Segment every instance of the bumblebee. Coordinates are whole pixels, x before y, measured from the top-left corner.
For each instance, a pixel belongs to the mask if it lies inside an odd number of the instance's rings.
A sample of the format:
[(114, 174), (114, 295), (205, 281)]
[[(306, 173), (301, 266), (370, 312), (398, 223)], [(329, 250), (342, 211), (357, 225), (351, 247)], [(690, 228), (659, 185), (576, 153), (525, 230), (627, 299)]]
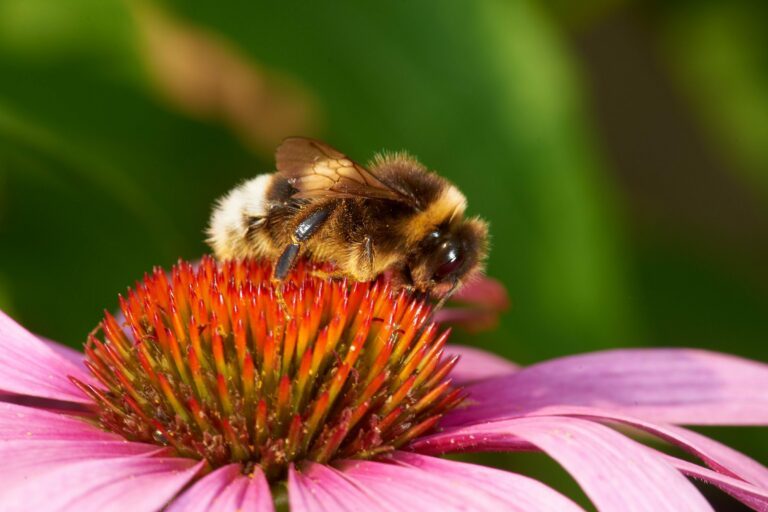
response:
[(293, 137), (285, 140), (276, 150), (276, 172), (257, 176), (241, 184), (216, 202), (208, 230), (208, 240), (218, 260), (247, 257), (266, 258), (274, 261), (273, 279), (282, 282), (299, 257), (334, 264), (333, 276), (367, 282), (386, 272), (390, 273), (395, 286), (423, 292), (444, 301), (469, 279), (481, 271), (488, 249), (488, 225), (482, 218), (465, 218), (466, 198), (453, 184), (425, 167), (413, 157), (403, 152), (383, 153), (375, 156), (366, 168), (323, 142), (307, 138)]

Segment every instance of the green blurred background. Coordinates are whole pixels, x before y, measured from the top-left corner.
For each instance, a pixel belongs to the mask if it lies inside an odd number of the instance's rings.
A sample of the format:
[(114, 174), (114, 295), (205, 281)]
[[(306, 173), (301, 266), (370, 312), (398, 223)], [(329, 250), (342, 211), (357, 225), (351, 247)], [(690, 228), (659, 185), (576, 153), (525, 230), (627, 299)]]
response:
[[(697, 346), (768, 360), (768, 61), (768, 9), (754, 2), (722, 1), (635, 2), (618, 0), (587, 2), (404, 0), (368, 5), (350, 1), (334, 3), (178, 0), (152, 3), (121, 0), (0, 0), (0, 307), (33, 331), (77, 347), (99, 319), (103, 308), (115, 309), (116, 294), (154, 265), (170, 266), (178, 257), (196, 259), (207, 250), (202, 235), (212, 201), (241, 180), (272, 169), (272, 150), (283, 136), (297, 134), (319, 136), (363, 162), (380, 149), (408, 149), (464, 189), (472, 212), (490, 219), (493, 246), (487, 272), (505, 283), (514, 304), (495, 331), (479, 335), (458, 332), (453, 340), (483, 346), (524, 364), (571, 353), (621, 346)], [(768, 463), (766, 430), (706, 429), (710, 433)], [(565, 479), (540, 457), (508, 456), (494, 461), (549, 480)]]

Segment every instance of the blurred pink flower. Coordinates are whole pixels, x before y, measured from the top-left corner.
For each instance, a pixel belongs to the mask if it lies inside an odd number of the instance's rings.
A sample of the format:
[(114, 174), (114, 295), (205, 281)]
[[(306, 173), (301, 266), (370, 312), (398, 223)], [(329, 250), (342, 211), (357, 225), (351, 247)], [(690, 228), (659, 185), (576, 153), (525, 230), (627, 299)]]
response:
[(500, 314), (509, 308), (510, 301), (505, 288), (499, 281), (487, 276), (479, 275), (463, 286), (452, 298), (448, 306), (435, 312), (434, 320), (438, 322), (461, 326), (470, 332), (476, 332), (493, 329), (498, 323)]
[[(468, 396), (463, 405), (443, 415), (438, 429), (417, 437), (403, 447), (366, 460), (337, 458), (326, 463), (298, 460), (288, 467), (286, 482), (290, 509), (295, 512), (318, 510), (474, 510), (565, 511), (582, 509), (554, 489), (524, 475), (438, 458), (439, 454), (478, 451), (542, 450), (554, 459), (572, 475), (599, 511), (711, 511), (711, 506), (685, 476), (711, 483), (756, 510), (768, 510), (768, 468), (715, 441), (676, 425), (768, 425), (768, 365), (717, 353), (684, 349), (617, 350), (561, 358), (522, 369), (492, 354), (474, 348), (448, 347), (447, 353), (461, 356), (452, 373), (453, 383), (464, 386)], [(83, 354), (34, 336), (0, 312), (0, 458), (0, 510), (156, 511), (274, 511), (272, 487), (258, 465), (235, 462), (212, 468), (206, 461), (180, 456), (170, 448), (149, 442), (129, 441), (98, 426), (93, 400), (81, 392), (82, 385), (100, 386), (83, 364)], [(637, 429), (685, 450), (700, 461), (698, 465), (661, 452), (611, 428), (617, 425)], [(75, 387), (70, 377), (83, 384)]]

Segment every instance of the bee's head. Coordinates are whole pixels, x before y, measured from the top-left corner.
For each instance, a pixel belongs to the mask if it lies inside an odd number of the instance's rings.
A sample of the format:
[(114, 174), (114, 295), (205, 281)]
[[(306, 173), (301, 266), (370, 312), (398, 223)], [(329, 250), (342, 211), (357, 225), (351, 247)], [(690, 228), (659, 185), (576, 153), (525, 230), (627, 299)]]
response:
[(409, 260), (408, 268), (413, 285), (418, 290), (429, 290), (441, 297), (455, 286), (480, 269), (487, 252), (487, 222), (476, 218), (467, 220), (463, 219), (437, 226), (421, 240)]

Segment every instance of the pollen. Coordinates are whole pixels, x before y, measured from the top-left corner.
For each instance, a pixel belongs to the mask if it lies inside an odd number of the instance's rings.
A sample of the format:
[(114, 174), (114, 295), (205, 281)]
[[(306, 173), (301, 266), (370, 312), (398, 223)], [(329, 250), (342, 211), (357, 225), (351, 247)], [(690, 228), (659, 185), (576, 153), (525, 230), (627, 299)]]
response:
[(212, 468), (235, 462), (242, 463), (245, 472), (259, 465), (272, 481), (284, 476), (289, 463), (307, 460), (324, 463), (347, 458), (369, 459), (406, 446), (413, 439), (433, 430), (442, 416), (461, 402), (464, 392), (452, 385), (448, 375), (458, 359), (442, 355), (449, 331), (439, 333), (436, 325), (429, 322), (430, 306), (402, 291), (395, 291), (386, 277), (367, 284), (324, 278), (322, 268), (302, 261), (281, 285), (289, 315), (279, 303), (269, 263), (253, 260), (217, 262), (207, 256), (197, 266), (181, 261), (169, 273), (157, 268), (120, 298), (121, 322), (108, 312), (86, 344), (86, 365), (100, 385), (92, 385), (73, 379), (76, 385), (94, 400), (101, 427), (131, 440), (163, 445), (179, 456), (206, 460)]

